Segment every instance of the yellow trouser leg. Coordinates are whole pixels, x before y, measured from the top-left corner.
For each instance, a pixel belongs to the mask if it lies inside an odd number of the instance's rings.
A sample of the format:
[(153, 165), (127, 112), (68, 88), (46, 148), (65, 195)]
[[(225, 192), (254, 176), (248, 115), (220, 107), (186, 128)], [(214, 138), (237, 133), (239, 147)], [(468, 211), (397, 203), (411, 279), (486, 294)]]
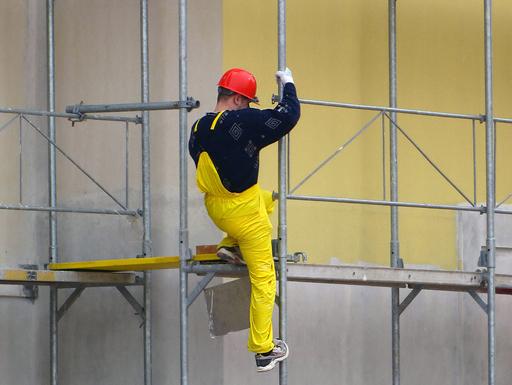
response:
[[(260, 353), (270, 351), (273, 347), (272, 315), (274, 304), (276, 288), (276, 279), (271, 247), (271, 235), (272, 227), (267, 212), (271, 210), (272, 201), (263, 194), (256, 194), (257, 205), (250, 205), (252, 208), (256, 206), (256, 210), (250, 210), (247, 215), (240, 215), (230, 218), (228, 214), (216, 219), (212, 214), (212, 219), (219, 228), (229, 235), (221, 243), (228, 239), (233, 240), (240, 246), (241, 252), (248, 267), (251, 286), (250, 325), (248, 340), (248, 349), (253, 352)], [(208, 210), (210, 214), (223, 211), (218, 209), (224, 200), (211, 198), (207, 202)]]
[(226, 234), (226, 236), (221, 240), (217, 246), (217, 248), (223, 247), (231, 247), (238, 246), (238, 241), (232, 237)]
[(250, 325), (248, 343), (248, 349), (256, 353), (262, 353), (270, 351), (273, 347), (273, 343), (272, 314), (274, 305), (276, 289), (276, 280), (271, 248), (271, 236), (269, 231), (269, 235), (258, 239), (240, 240), (240, 248), (248, 267), (251, 286)]
[[(261, 197), (263, 200), (267, 214), (271, 214), (273, 211), (275, 206), (275, 202), (272, 198), (272, 192), (265, 190), (261, 190)], [(230, 234), (225, 234), (224, 238), (218, 244), (217, 248), (223, 247), (231, 247), (238, 246), (238, 241), (234, 238), (229, 235)]]

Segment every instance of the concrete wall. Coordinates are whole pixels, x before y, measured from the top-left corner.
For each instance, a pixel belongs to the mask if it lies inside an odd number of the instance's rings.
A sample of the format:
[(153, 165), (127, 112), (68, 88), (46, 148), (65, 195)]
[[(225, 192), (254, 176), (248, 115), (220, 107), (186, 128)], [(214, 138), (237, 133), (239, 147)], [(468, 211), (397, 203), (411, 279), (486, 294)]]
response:
[[(66, 105), (84, 101), (88, 103), (135, 102), (140, 100), (139, 0), (55, 1), (57, 110), (63, 111)], [(143, 380), (143, 336), (139, 318), (114, 288), (87, 289), (60, 323), (60, 384), (141, 384)], [(2, 54), (0, 65), (0, 105), (46, 109), (46, 10), (44, 1), (28, 0), (24, 1), (8, 0), (0, 3), (0, 47)], [(7, 385), (49, 383), (48, 288), (40, 288), (40, 298), (33, 302), (19, 298), (0, 298), (0, 384)], [(155, 255), (178, 255), (179, 200), (178, 169), (178, 112), (172, 111), (151, 113), (153, 251)], [(60, 261), (136, 256), (141, 250), (142, 222), (111, 216), (62, 214), (58, 216), (59, 237), (58, 252)], [(123, 124), (87, 122), (72, 127), (67, 120), (57, 120), (58, 145), (120, 200), (124, 201), (124, 155), (125, 128)], [(200, 100), (205, 108), (213, 105), (215, 82), (221, 69), (221, 7), (219, 1), (196, 1), (189, 4), (189, 58), (190, 95)], [(178, 274), (175, 270), (153, 273), (153, 375), (155, 384), (179, 384), (179, 368)], [(149, 16), (150, 72), (151, 101), (178, 99), (178, 1), (150, 1)], [(1, 211), (0, 216), (0, 260), (2, 264), (36, 263), (43, 264), (48, 261), (47, 215)], [(222, 341), (209, 339), (203, 300), (191, 308), (191, 364), (202, 369), (189, 373), (193, 384), (221, 383)], [(47, 144), (27, 126), (23, 128), (23, 203), (47, 205)], [(62, 156), (58, 155), (58, 202), (60, 206), (115, 208), (115, 204)], [(11, 126), (0, 133), (1, 188), (0, 203), (18, 203), (18, 121)], [(195, 191), (195, 180), (190, 174), (190, 212), (191, 244), (215, 242), (219, 236), (202, 208), (202, 197)], [(129, 130), (129, 203), (131, 208), (140, 208), (141, 187), (140, 126), (130, 125)], [(33, 119), (34, 123), (46, 130), (45, 119)], [(60, 290), (60, 303), (64, 301), (70, 291)], [(142, 301), (142, 289), (129, 289)], [(190, 123), (204, 110), (189, 114)], [(0, 124), (10, 117), (1, 115)]]
[[(46, 90), (44, 76), (45, 67), (44, 20), (44, 7), (40, 1), (1, 1), (0, 6), (0, 85), (0, 105), (37, 108), (46, 108), (45, 98)], [(48, 306), (48, 290), (42, 290), (39, 299), (33, 303), (26, 299), (0, 296), (0, 364), (1, 382), (7, 384), (38, 384), (48, 378)], [(0, 216), (0, 264), (9, 265), (43, 263), (48, 255), (47, 215), (39, 213), (24, 213), (1, 211)], [(22, 201), (28, 204), (45, 205), (47, 197), (47, 171), (46, 160), (47, 148), (38, 136), (24, 124), (22, 130), (24, 156), (22, 165), (23, 185)], [(0, 132), (0, 203), (18, 203), (20, 198), (19, 121), (15, 121)], [(12, 293), (12, 288), (0, 287), (0, 295)], [(2, 125), (14, 115), (0, 115), (0, 121)], [(34, 123), (42, 124), (43, 120), (33, 118)]]

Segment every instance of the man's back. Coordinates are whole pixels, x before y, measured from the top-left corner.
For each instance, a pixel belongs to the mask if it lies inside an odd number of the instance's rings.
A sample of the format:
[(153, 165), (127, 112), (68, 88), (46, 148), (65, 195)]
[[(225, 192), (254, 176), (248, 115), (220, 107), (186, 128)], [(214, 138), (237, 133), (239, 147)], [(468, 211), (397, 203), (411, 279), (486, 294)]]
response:
[(287, 83), (284, 88), (282, 101), (273, 109), (260, 110), (251, 108), (213, 113), (208, 113), (193, 124), (189, 142), (189, 151), (197, 166), (200, 154), (205, 151), (211, 159), (225, 188), (231, 192), (241, 192), (257, 183), (259, 167), (259, 150), (275, 142), (287, 134), (296, 124), (300, 116), (300, 106), (293, 83)]

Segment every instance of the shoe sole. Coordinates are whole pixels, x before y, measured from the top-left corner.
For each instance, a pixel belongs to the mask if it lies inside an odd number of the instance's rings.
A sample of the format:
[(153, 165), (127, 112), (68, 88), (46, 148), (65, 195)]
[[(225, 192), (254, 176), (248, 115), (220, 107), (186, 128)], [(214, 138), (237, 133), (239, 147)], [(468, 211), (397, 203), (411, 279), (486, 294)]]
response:
[(286, 355), (270, 362), (267, 366), (261, 367), (257, 367), (257, 372), (264, 372), (272, 370), (276, 365), (279, 362), (283, 361), (288, 358), (289, 354), (289, 349), (285, 342), (286, 349), (287, 347)]
[(216, 255), (222, 260), (230, 264), (239, 265), (246, 265), (245, 261), (236, 257), (233, 257), (232, 255), (222, 252), (217, 252), (217, 254)]

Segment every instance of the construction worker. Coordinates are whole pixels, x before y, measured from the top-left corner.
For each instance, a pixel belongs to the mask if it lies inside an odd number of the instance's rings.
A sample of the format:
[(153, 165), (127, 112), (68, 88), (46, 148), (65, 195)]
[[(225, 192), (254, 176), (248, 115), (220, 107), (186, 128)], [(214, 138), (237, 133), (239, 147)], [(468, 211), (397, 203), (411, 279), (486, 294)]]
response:
[(277, 339), (273, 340), (272, 315), (276, 291), (276, 278), (271, 246), (272, 225), (268, 217), (274, 206), (271, 192), (263, 190), (258, 186), (259, 154), (261, 149), (277, 141), (291, 131), (300, 117), (300, 107), (290, 69), (276, 72), (276, 79), (283, 87), (282, 101), (273, 109), (260, 110), (248, 107), (251, 102), (257, 103), (255, 76), (244, 69), (234, 68), (224, 73), (218, 83), (218, 95), (215, 109), (196, 121), (192, 126), (189, 144), (189, 152), (197, 167), (196, 179), (198, 187), (204, 194), (204, 202), (209, 215), (213, 221), (227, 236), (217, 246), (217, 256), (232, 264), (247, 264), (251, 285), (250, 326), (248, 340), (248, 350), (255, 353), (257, 371), (268, 371), (275, 367), (276, 363), (288, 358), (289, 350), (285, 342)]

